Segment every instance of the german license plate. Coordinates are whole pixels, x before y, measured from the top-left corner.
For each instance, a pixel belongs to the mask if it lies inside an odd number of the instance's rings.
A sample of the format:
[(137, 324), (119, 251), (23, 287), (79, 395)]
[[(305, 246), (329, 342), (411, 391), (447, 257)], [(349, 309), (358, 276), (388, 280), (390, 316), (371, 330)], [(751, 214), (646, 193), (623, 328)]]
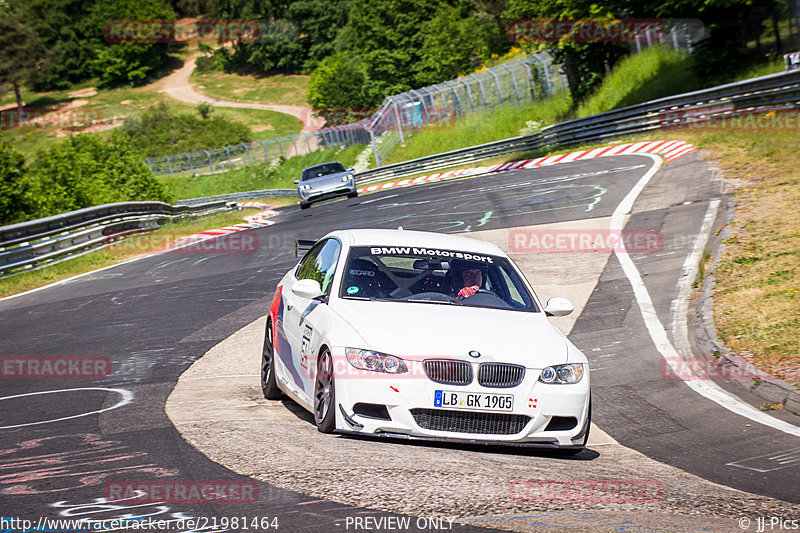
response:
[(513, 395), (505, 394), (476, 393), (460, 391), (453, 391), (435, 390), (434, 407), (479, 410), (502, 411), (513, 411)]

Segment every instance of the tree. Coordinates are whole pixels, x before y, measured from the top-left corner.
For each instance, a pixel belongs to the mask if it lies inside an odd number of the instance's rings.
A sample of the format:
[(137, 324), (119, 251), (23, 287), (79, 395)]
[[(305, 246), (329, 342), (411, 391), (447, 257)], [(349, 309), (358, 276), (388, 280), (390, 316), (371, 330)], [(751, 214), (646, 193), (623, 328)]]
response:
[(171, 112), (164, 102), (149, 108), (139, 117), (130, 117), (125, 120), (121, 129), (133, 148), (139, 151), (146, 157), (169, 155), (181, 152), (191, 152), (253, 141), (253, 133), (246, 125), (217, 116), (211, 116), (210, 106), (206, 118), (192, 114), (178, 114)]
[(113, 0), (97, 0), (91, 11), (91, 25), (95, 56), (91, 62), (92, 68), (105, 84), (126, 83), (133, 84), (143, 82), (146, 78), (147, 74), (163, 65), (167, 60), (168, 44), (161, 42), (145, 42), (139, 39), (128, 42), (114, 42), (105, 35), (107, 26), (112, 21), (148, 21), (173, 20), (175, 15), (170, 6), (162, 0), (131, 0), (124, 2)]
[(27, 183), (25, 181), (25, 159), (7, 140), (0, 140), (0, 224), (8, 224), (23, 220), (28, 209), (26, 194)]
[(422, 56), (415, 67), (415, 84), (418, 86), (438, 83), (475, 70), (481, 66), (485, 58), (490, 56), (493, 43), (498, 41), (496, 26), (492, 20), (470, 13), (465, 5), (454, 7), (443, 5), (432, 19), (423, 23), (421, 28), (422, 38)]
[(30, 173), (35, 179), (31, 188), (35, 216), (40, 217), (111, 202), (154, 200), (167, 201), (171, 200), (163, 185), (155, 179), (149, 169), (142, 160), (142, 154), (132, 148), (125, 135), (116, 131), (109, 141), (105, 141), (95, 134), (83, 134), (74, 136), (38, 154), (37, 161), (32, 165)]
[[(342, 52), (323, 59), (312, 73), (310, 77), (307, 95), (307, 101), (316, 110), (321, 110), (323, 115), (333, 110), (365, 108), (378, 103), (364, 93), (367, 78), (365, 70), (358, 57), (352, 54)], [(330, 117), (326, 117), (330, 123)]]
[(32, 75), (32, 87), (38, 91), (67, 88), (72, 83), (90, 78), (92, 74), (89, 64), (94, 54), (90, 34), (89, 13), (94, 2), (83, 0), (10, 0), (17, 3), (19, 9), (24, 13), (27, 24), (35, 31), (42, 43), (45, 50), (44, 56), (39, 67)]
[(38, 37), (32, 28), (26, 24), (24, 15), (18, 11), (0, 16), (0, 82), (10, 83), (13, 87), (15, 95), (19, 120), (22, 121), (24, 107), (21, 94), (21, 85), (30, 79), (45, 51)]

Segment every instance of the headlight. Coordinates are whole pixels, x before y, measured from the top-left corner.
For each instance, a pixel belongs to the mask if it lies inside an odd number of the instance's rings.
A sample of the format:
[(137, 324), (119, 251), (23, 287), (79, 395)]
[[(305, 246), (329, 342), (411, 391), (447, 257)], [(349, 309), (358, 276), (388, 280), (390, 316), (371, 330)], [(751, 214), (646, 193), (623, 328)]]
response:
[(341, 181), (344, 182), (350, 181), (353, 177), (353, 175), (349, 174), (342, 177)]
[(550, 384), (572, 384), (577, 383), (581, 380), (584, 373), (584, 365), (579, 362), (574, 364), (569, 364), (550, 366), (544, 368), (541, 373), (539, 378), (539, 382)]
[(301, 190), (307, 190), (311, 189), (311, 186), (306, 184), (302, 185), (300, 185), (299, 188)]
[(378, 372), (399, 374), (408, 372), (407, 366), (403, 360), (395, 356), (373, 351), (353, 348), (345, 348), (346, 356), (350, 364), (356, 368)]

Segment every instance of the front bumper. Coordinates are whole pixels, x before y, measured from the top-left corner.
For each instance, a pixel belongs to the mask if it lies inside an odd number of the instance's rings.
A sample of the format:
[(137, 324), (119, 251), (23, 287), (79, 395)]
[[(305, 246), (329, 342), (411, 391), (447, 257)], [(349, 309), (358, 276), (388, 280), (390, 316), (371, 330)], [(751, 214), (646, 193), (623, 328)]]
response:
[(342, 182), (341, 185), (337, 185), (332, 187), (322, 188), (316, 188), (308, 190), (302, 190), (298, 189), (298, 193), (300, 201), (307, 204), (337, 197), (356, 193), (357, 189), (355, 182), (353, 181), (349, 183)]
[[(524, 445), (560, 448), (574, 448), (582, 445), (587, 423), (590, 388), (588, 371), (579, 383), (568, 385), (550, 385), (537, 382), (541, 370), (529, 368), (521, 384), (510, 388), (486, 388), (475, 382), (467, 386), (447, 385), (434, 382), (423, 376), (378, 374), (353, 376), (346, 372), (336, 376), (336, 427), (339, 432), (371, 436), (493, 444)], [(434, 398), (436, 390), (513, 395), (513, 409), (508, 412), (434, 407)], [(384, 407), (389, 418), (377, 418), (361, 414), (364, 404)]]

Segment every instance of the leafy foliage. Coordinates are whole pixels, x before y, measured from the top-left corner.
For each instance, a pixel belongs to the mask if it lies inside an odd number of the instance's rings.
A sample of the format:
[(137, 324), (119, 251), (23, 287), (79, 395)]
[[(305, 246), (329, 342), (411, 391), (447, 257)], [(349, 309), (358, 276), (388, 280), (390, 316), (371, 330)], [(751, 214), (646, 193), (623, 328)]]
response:
[(198, 110), (201, 116), (186, 114), (175, 114), (163, 103), (149, 108), (139, 117), (129, 117), (122, 126), (122, 130), (129, 140), (132, 147), (140, 151), (147, 157), (166, 155), (182, 152), (190, 152), (253, 141), (253, 132), (243, 124), (220, 117), (212, 117), (210, 109)]
[(0, 224), (9, 224), (23, 219), (28, 208), (27, 199), (25, 192), (27, 185), (25, 181), (25, 161), (23, 156), (6, 140), (0, 140)]
[(96, 135), (88, 134), (74, 136), (55, 146), (38, 154), (37, 160), (30, 168), (30, 196), (33, 216), (41, 217), (100, 204), (121, 201), (154, 200), (170, 201), (171, 199), (160, 182), (155, 179), (148, 168), (142, 161), (141, 153), (133, 149), (125, 136), (117, 133), (107, 142)]

